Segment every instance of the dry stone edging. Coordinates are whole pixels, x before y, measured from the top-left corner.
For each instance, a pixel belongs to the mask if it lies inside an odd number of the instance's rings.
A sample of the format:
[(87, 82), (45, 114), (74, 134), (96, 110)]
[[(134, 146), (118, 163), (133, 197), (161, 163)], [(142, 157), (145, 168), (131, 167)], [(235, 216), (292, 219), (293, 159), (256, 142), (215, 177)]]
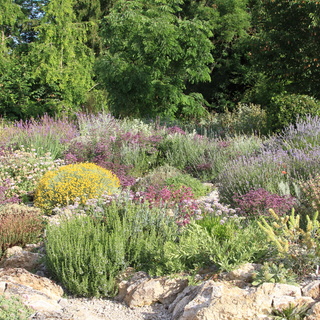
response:
[(8, 251), (6, 258), (1, 262), (0, 275), (0, 295), (9, 295), (19, 296), (23, 303), (33, 308), (35, 312), (31, 319), (40, 320), (60, 319), (67, 320), (110, 320), (116, 319), (133, 320), (145, 319), (164, 320), (269, 320), (272, 307), (283, 308), (292, 303), (296, 305), (307, 304), (310, 308), (309, 314), (306, 320), (313, 320), (320, 319), (320, 280), (310, 281), (301, 287), (284, 284), (274, 283), (264, 283), (257, 287), (251, 286), (252, 274), (262, 266), (254, 264), (246, 264), (238, 269), (221, 276), (219, 280), (204, 280), (199, 285), (193, 286), (188, 285), (188, 281), (182, 277), (178, 278), (160, 277), (152, 278), (144, 272), (135, 272), (131, 269), (118, 284), (119, 292), (115, 300), (75, 298), (62, 298), (64, 292), (62, 288), (50, 279), (30, 272), (36, 268), (40, 268), (39, 259), (43, 255), (16, 247)]

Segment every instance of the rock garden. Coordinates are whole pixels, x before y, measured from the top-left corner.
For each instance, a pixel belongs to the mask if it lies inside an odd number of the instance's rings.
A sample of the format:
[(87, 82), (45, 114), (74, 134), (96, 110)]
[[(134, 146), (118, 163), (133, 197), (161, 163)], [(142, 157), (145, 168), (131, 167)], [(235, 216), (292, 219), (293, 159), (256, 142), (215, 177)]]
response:
[(217, 132), (204, 127), (130, 119), (116, 119), (108, 114), (87, 115), (79, 113), (76, 118), (52, 118), (47, 116), (34, 120), (2, 123), (0, 131), (0, 319), (83, 319), (243, 320), (300, 319), (315, 320), (320, 318), (320, 237), (318, 213), (320, 206), (320, 120), (317, 116), (301, 119), (276, 134), (266, 136)]

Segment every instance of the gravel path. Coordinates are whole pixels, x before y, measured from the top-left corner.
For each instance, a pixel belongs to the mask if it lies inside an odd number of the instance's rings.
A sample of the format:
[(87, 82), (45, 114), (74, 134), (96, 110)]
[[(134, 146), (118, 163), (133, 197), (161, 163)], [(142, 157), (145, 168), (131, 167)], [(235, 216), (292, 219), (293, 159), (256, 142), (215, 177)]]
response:
[(29, 320), (58, 320), (56, 319), (65, 320), (171, 320), (171, 316), (164, 306), (160, 304), (138, 308), (129, 308), (123, 303), (108, 299), (99, 299), (95, 298), (91, 299), (81, 298), (62, 298), (59, 303), (63, 309), (63, 312), (42, 313), (38, 312), (31, 316)]

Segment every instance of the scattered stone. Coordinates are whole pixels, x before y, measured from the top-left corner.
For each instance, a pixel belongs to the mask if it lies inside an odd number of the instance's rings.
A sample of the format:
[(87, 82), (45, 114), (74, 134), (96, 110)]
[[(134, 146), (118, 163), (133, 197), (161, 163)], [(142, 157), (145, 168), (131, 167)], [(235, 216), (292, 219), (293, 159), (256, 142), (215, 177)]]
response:
[(228, 281), (234, 281), (234, 280), (247, 282), (252, 282), (253, 278), (252, 280), (253, 275), (256, 271), (260, 270), (262, 266), (261, 264), (247, 263), (237, 269), (229, 272), (224, 275), (224, 279)]

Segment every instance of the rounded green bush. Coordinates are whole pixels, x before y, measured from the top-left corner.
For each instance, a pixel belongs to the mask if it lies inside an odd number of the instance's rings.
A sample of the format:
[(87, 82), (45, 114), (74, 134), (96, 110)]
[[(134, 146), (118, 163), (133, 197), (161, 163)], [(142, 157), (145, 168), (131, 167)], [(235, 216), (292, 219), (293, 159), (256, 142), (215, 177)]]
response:
[(57, 207), (62, 207), (77, 202), (80, 204), (85, 204), (88, 199), (98, 198), (104, 193), (113, 194), (119, 192), (120, 182), (117, 176), (108, 170), (91, 163), (79, 163), (77, 164), (70, 164), (48, 172), (43, 176), (38, 185), (35, 192), (35, 198), (34, 205), (45, 210), (51, 210)]
[(298, 117), (304, 119), (306, 115), (316, 116), (316, 115), (320, 116), (320, 102), (314, 98), (308, 95), (288, 94), (286, 93), (277, 95), (272, 98), (267, 110), (267, 119), (268, 127), (273, 131), (279, 131), (288, 125), (296, 123)]
[(165, 180), (166, 185), (171, 186), (172, 186), (176, 189), (180, 189), (182, 187), (186, 187), (191, 189), (193, 194), (196, 198), (207, 195), (210, 191), (208, 187), (204, 185), (201, 181), (195, 178), (188, 174), (178, 174), (178, 175), (170, 177)]

